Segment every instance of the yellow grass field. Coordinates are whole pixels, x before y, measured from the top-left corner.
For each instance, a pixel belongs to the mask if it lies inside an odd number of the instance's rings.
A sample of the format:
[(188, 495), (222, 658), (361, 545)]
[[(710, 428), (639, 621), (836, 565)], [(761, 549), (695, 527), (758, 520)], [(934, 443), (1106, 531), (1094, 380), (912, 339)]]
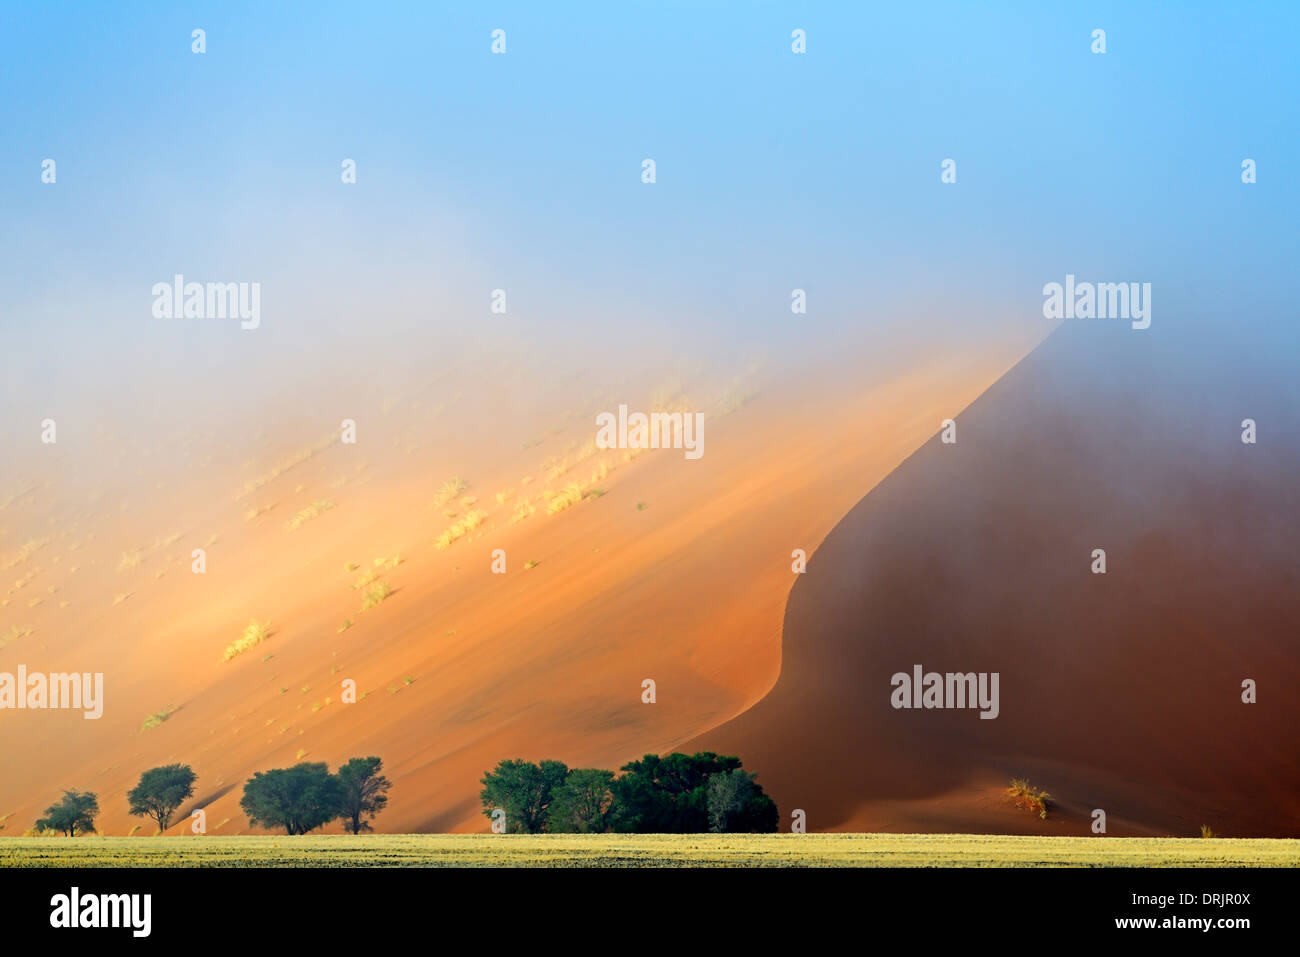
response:
[(318, 867), (341, 866), (482, 867), (825, 867), (1300, 867), (1300, 839), (1087, 838), (978, 835), (857, 834), (689, 835), (496, 835), (423, 834), (354, 836), (133, 837), (21, 838), (0, 839), (0, 867)]

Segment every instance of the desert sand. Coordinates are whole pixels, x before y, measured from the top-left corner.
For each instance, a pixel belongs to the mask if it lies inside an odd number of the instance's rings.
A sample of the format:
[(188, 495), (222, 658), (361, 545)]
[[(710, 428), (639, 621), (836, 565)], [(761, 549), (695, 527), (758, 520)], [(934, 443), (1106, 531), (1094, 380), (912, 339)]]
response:
[[(16, 462), (0, 498), (5, 605), (0, 611), (0, 670), (105, 672), (105, 711), (97, 722), (73, 712), (5, 712), (0, 800), (5, 834), (21, 834), (66, 787), (99, 794), (101, 834), (125, 834), (144, 821), (127, 816), (125, 794), (146, 767), (189, 762), (199, 775), (197, 797), (181, 810), (205, 809), (209, 834), (253, 833), (238, 806), (242, 784), (253, 772), (309, 759), (336, 765), (354, 755), (379, 754), (393, 783), (390, 807), (375, 824), (386, 832), (484, 830), (477, 779), (502, 758), (557, 758), (573, 766), (616, 767), (646, 752), (669, 750), (744, 712), (773, 687), (781, 667), (781, 632), (795, 548), (810, 554), (859, 498), (1005, 371), (1034, 343), (1023, 336), (961, 350), (913, 349), (909, 355), (842, 356), (814, 374), (768, 380), (701, 376), (687, 387), (633, 392), (539, 391), (536, 407), (523, 414), (475, 388), (509, 374), (479, 367), (428, 379), (358, 416), (358, 443), (342, 444), (328, 395), (267, 417), (250, 452), (237, 425), (182, 428), (168, 441), (137, 452), (121, 428), (81, 429), (69, 421), (44, 460)], [(643, 407), (703, 408), (707, 413), (706, 454), (694, 462), (672, 449), (632, 453), (591, 448), (596, 413), (641, 394)], [(222, 654), (252, 620), (269, 624), (266, 641), (226, 662)], [(392, 588), (382, 603), (361, 611), (368, 573)], [(440, 550), (438, 537), (473, 511), (480, 522)], [(549, 502), (576, 484), (583, 500), (552, 513)], [(192, 548), (207, 549), (207, 573), (191, 572)], [(438, 492), (455, 476), (467, 484), (445, 503)], [(360, 701), (342, 703), (343, 680), (355, 680)], [(506, 552), (506, 574), (491, 572), (493, 550)], [(656, 681), (657, 702), (642, 703), (642, 682)]]
[[(1119, 325), (1066, 324), (962, 413), (955, 445), (932, 438), (859, 502), (827, 537), (791, 593), (784, 623), (781, 676), (774, 690), (747, 714), (687, 745), (744, 754), (783, 810), (803, 808), (813, 829), (1087, 835), (1096, 809), (1106, 811), (1108, 834), (1196, 836), (1203, 824), (1224, 837), (1300, 836), (1300, 644), (1300, 553), (1294, 545), (1300, 515), (1295, 344), (1192, 326), (1139, 335)], [(982, 721), (974, 711), (894, 709), (889, 701), (891, 675), (920, 663), (928, 670), (1001, 673), (1001, 716)], [(1011, 778), (1027, 778), (1056, 799), (1047, 820), (1021, 810), (1009, 818), (1004, 790)], [(1261, 430), (1257, 444), (1242, 444), (1242, 420), (1249, 416)], [(1095, 548), (1106, 550), (1106, 574), (1092, 573)], [(1246, 679), (1257, 682), (1257, 703), (1241, 700)]]
[[(181, 810), (205, 809), (209, 834), (254, 834), (237, 805), (244, 779), (265, 768), (378, 753), (394, 786), (380, 832), (485, 831), (477, 779), (500, 759), (518, 757), (613, 768), (648, 751), (708, 748), (740, 754), (788, 816), (804, 809), (809, 829), (1087, 835), (1093, 809), (1106, 810), (1109, 834), (1268, 836), (1300, 835), (1297, 680), (1296, 420), (1294, 388), (1266, 343), (1225, 347), (1210, 337), (1090, 326), (985, 340), (979, 345), (843, 354), (800, 376), (696, 376), (657, 391), (651, 378), (613, 391), (582, 380), (539, 392), (526, 411), (479, 387), (513, 373), (475, 365), (404, 384), (358, 416), (359, 442), (343, 444), (329, 396), (287, 398), (249, 432), (217, 423), (179, 429), (164, 442), (138, 449), (111, 427), (65, 431), (46, 458), (15, 461), (0, 492), (0, 670), (104, 671), (105, 716), (24, 711), (1, 714), (0, 834), (20, 835), (66, 787), (99, 793), (101, 834), (132, 833), (124, 794), (148, 766), (189, 762), (199, 775), (197, 797)], [(707, 453), (696, 462), (671, 449), (633, 454), (591, 446), (596, 413), (639, 400), (645, 408), (704, 408)], [(919, 663), (931, 670), (1000, 672), (1001, 714), (891, 709), (889, 676)], [(1054, 795), (1047, 820), (1012, 806), (1002, 790), (1020, 776)], [(228, 661), (222, 655), (252, 619), (269, 625), (265, 641)], [(1241, 445), (1239, 421), (1248, 414), (1262, 422), (1259, 444)], [(382, 581), (392, 593), (363, 611), (363, 593)], [(1258, 704), (1240, 702), (1242, 679), (1258, 680)], [(941, 420), (957, 419), (957, 444), (939, 442)], [(1107, 574), (1088, 570), (1095, 547), (1107, 549)], [(191, 573), (192, 548), (207, 549), (207, 573)], [(811, 556), (805, 575), (791, 570), (795, 548)], [(493, 550), (505, 550), (507, 573), (492, 573)], [(642, 703), (643, 680), (656, 682), (656, 703)], [(350, 678), (361, 700), (341, 701)]]

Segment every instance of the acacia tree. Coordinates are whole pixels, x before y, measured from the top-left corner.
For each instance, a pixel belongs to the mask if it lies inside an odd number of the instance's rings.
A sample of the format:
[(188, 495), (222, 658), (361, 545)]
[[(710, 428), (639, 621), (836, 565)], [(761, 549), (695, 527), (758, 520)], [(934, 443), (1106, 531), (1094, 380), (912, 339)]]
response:
[(193, 795), (196, 775), (190, 766), (178, 764), (173, 764), (149, 769), (142, 774), (138, 784), (128, 793), (129, 813), (136, 816), (148, 816), (157, 822), (160, 832), (165, 832), (170, 825), (172, 816), (182, 803)]
[(95, 833), (94, 819), (100, 811), (95, 793), (66, 790), (62, 799), (45, 810), (46, 817), (36, 821), (36, 828), (43, 830), (58, 830), (70, 837), (75, 836), (78, 831), (85, 833)]
[(252, 824), (269, 828), (284, 827), (288, 835), (301, 835), (322, 826), (340, 815), (343, 785), (338, 778), (329, 773), (326, 763), (303, 762), (290, 768), (258, 772), (246, 782), (240, 806)]
[(561, 787), (556, 789), (549, 807), (547, 830), (553, 833), (603, 833), (607, 828), (613, 801), (611, 786), (614, 777), (613, 772), (601, 769), (570, 769)]
[(569, 769), (560, 761), (547, 760), (537, 764), (517, 759), (502, 761), (481, 779), (483, 786), (480, 796), (484, 814), (490, 817), (495, 809), (503, 809), (506, 813), (506, 830), (513, 833), (539, 833), (545, 830), (549, 810), (555, 790), (563, 784)]
[(728, 831), (731, 820), (742, 811), (753, 796), (755, 791), (754, 776), (740, 768), (736, 768), (729, 771), (716, 773), (709, 776), (707, 784), (707, 808), (710, 830), (716, 833), (724, 833)]
[(611, 830), (621, 832), (656, 833), (695, 833), (707, 831), (716, 819), (730, 832), (771, 832), (777, 829), (779, 819), (776, 805), (750, 774), (747, 787), (738, 777), (718, 784), (713, 803), (721, 817), (710, 819), (710, 785), (713, 779), (741, 769), (740, 758), (705, 751), (690, 755), (675, 752), (662, 756), (649, 754), (622, 767), (623, 774), (611, 783), (615, 806), (610, 817)]
[(337, 776), (341, 785), (340, 809), (345, 831), (354, 834), (373, 829), (365, 817), (372, 818), (385, 808), (388, 800), (386, 793), (392, 783), (378, 772), (383, 768), (380, 757), (371, 756), (364, 758), (353, 758), (338, 769)]

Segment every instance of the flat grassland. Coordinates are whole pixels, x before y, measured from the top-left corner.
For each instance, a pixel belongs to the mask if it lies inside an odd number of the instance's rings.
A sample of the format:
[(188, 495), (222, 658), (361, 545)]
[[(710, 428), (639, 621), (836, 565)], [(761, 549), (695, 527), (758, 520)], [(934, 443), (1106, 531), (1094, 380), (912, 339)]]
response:
[(589, 835), (508, 835), (416, 834), (392, 835), (241, 836), (22, 838), (0, 838), (0, 867), (331, 867), (335, 866), (568, 867), (1184, 867), (1300, 867), (1300, 839), (1088, 838), (949, 834)]

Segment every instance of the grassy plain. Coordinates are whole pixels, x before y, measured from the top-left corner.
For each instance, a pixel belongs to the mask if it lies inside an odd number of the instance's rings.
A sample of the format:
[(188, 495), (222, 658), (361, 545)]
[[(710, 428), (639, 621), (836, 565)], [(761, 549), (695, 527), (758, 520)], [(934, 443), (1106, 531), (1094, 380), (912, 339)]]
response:
[(612, 867), (1053, 867), (1300, 867), (1300, 839), (1086, 838), (948, 834), (566, 835), (413, 834), (381, 835), (235, 836), (0, 838), (0, 867), (328, 867), (335, 866), (566, 867), (581, 866)]

